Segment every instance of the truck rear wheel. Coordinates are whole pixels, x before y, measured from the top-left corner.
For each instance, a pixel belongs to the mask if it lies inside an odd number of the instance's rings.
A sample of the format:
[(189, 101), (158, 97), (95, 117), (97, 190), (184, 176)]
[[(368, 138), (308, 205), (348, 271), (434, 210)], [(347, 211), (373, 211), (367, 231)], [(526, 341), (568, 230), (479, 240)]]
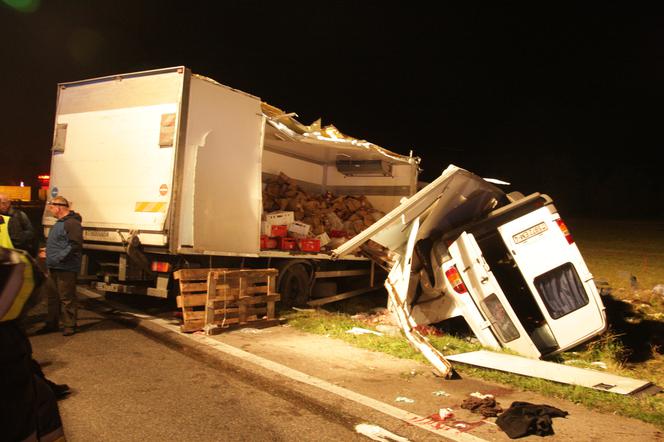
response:
[(293, 307), (305, 307), (307, 302), (310, 298), (311, 288), (311, 275), (303, 263), (288, 263), (280, 269), (280, 273), (278, 279), (277, 290), (281, 297), (280, 305), (280, 309), (287, 309)]

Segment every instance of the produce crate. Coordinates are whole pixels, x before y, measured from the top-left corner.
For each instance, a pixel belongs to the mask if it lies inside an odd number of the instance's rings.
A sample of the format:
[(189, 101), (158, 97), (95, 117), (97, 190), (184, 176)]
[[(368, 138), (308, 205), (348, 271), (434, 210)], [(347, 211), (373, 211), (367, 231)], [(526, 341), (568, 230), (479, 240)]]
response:
[(260, 240), (260, 248), (263, 249), (276, 249), (279, 244), (279, 238), (272, 238), (268, 237), (265, 235), (261, 235)]
[(296, 243), (296, 239), (295, 238), (287, 237), (280, 237), (279, 249), (284, 250), (295, 250), (297, 245)]
[(305, 239), (298, 239), (298, 245), (299, 249), (304, 252), (320, 252), (321, 243), (320, 239), (316, 238), (307, 238)]
[(208, 334), (215, 334), (226, 329), (237, 328), (245, 326), (262, 327), (277, 324), (275, 303), (280, 299), (279, 294), (275, 293), (276, 281), (278, 273), (277, 269), (244, 269), (207, 268), (203, 269), (181, 269), (174, 273), (174, 278), (179, 280), (181, 294), (177, 298), (177, 305), (183, 310), (183, 322), (180, 331), (189, 332), (204, 330)]

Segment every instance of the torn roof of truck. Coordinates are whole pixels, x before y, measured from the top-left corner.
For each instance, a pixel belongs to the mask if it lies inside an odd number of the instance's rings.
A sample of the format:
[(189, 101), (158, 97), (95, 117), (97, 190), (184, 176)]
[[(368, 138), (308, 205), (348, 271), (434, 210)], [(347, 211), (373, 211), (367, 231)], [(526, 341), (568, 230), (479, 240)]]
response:
[[(333, 125), (322, 125), (320, 118), (309, 125), (303, 124), (296, 120), (297, 114), (293, 112), (288, 113), (261, 100), (262, 111), (269, 124), (266, 128), (266, 137), (271, 140), (268, 144), (278, 144), (280, 150), (285, 150), (295, 155), (326, 164), (341, 160), (353, 160), (357, 161), (376, 160), (382, 160), (391, 163), (412, 164), (419, 165), (420, 157), (401, 155), (364, 140), (357, 139), (342, 133)], [(223, 86), (214, 79), (196, 74), (191, 74), (197, 77), (214, 83)], [(316, 149), (307, 149), (307, 145), (316, 144)], [(321, 150), (321, 145), (328, 148)]]

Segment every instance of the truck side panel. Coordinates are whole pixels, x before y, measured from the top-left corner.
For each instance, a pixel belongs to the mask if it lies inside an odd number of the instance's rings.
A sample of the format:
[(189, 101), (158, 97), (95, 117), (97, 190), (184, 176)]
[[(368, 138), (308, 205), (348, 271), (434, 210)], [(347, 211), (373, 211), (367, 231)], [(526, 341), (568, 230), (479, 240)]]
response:
[[(193, 250), (209, 253), (232, 253), (245, 254), (258, 253), (260, 247), (261, 189), (261, 151), (264, 120), (259, 99), (199, 77), (191, 76), (186, 141), (186, 150), (192, 150), (185, 159), (185, 173), (183, 179), (183, 216), (180, 228), (180, 246), (186, 246), (193, 239)], [(193, 212), (189, 220), (186, 214)], [(193, 189), (193, 194), (186, 189)], [(187, 210), (188, 205), (193, 211)]]

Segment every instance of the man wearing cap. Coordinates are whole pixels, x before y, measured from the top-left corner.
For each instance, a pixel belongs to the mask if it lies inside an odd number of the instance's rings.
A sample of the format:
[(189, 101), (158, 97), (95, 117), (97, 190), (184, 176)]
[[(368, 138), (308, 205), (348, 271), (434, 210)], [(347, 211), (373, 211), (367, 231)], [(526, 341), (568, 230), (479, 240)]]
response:
[(58, 331), (61, 312), (62, 314), (63, 336), (69, 336), (75, 333), (77, 320), (76, 278), (80, 270), (82, 251), (82, 235), (81, 216), (77, 213), (70, 209), (68, 201), (64, 197), (58, 196), (47, 203), (47, 209), (58, 219), (49, 231), (46, 246), (46, 264), (49, 274), (46, 286), (48, 301), (48, 311), (46, 325), (37, 332), (41, 334)]

